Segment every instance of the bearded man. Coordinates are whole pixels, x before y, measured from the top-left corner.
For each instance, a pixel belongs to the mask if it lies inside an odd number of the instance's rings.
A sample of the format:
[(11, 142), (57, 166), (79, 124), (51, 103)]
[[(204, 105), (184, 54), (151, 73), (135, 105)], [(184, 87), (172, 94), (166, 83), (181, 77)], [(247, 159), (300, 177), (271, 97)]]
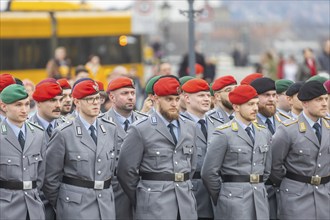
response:
[(123, 189), (130, 199), (135, 208), (135, 215), (136, 219), (197, 219), (196, 201), (193, 194), (191, 180), (197, 165), (196, 130), (195, 124), (189, 120), (185, 119), (179, 115), (179, 104), (180, 82), (175, 76), (163, 76), (154, 85), (156, 111), (149, 116), (136, 122), (131, 125), (127, 135), (123, 142), (117, 168), (117, 177)]

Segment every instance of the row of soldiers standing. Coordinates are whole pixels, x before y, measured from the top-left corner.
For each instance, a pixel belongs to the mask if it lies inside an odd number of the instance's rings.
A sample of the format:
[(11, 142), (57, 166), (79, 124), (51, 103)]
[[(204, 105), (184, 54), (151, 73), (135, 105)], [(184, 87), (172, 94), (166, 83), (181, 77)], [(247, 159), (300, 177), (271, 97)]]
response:
[[(267, 219), (330, 219), (330, 160), (330, 130), (327, 103), (330, 83), (323, 84), (317, 80), (289, 85), (287, 81), (275, 82), (254, 73), (241, 81), (241, 85), (231, 76), (220, 77), (211, 85), (215, 108), (210, 111), (211, 101), (210, 87), (204, 80), (187, 77), (178, 79), (173, 76), (159, 76), (150, 80), (147, 87), (151, 88), (148, 99), (152, 106), (147, 115), (134, 111), (135, 99), (135, 88), (131, 79), (124, 77), (116, 78), (109, 83), (107, 93), (114, 106), (106, 113), (100, 114), (100, 100), (99, 87), (93, 80), (85, 78), (78, 81), (71, 88), (66, 81), (44, 80), (37, 85), (33, 96), (39, 111), (27, 121), (29, 101), (25, 88), (17, 84), (11, 76), (1, 76), (1, 108), (6, 114), (0, 125), (1, 130), (0, 219), (54, 219), (55, 213), (57, 219)], [(276, 108), (276, 92), (288, 94), (292, 108), (290, 116)], [(75, 111), (65, 117), (60, 116), (61, 103), (66, 96), (73, 96)]]

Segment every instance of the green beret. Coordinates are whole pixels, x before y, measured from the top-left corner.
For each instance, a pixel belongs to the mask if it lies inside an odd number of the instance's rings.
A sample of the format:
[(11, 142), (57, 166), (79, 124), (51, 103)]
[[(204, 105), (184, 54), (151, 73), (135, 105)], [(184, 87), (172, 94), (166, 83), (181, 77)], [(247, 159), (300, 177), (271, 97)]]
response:
[(213, 81), (210, 85), (210, 92), (211, 96), (214, 96), (214, 90), (212, 89)]
[(181, 86), (187, 82), (188, 81), (192, 79), (194, 79), (194, 77), (190, 76), (184, 76), (180, 78), (179, 79)]
[(315, 80), (321, 82), (322, 84), (328, 80), (327, 78), (319, 75), (315, 75), (315, 76), (310, 77), (306, 82)]
[(154, 83), (162, 76), (160, 74), (159, 76), (155, 76), (150, 79), (146, 85), (145, 90), (148, 95), (150, 94), (154, 94), (153, 87)]
[(284, 79), (279, 79), (281, 80), (276, 80), (275, 83), (276, 93), (279, 94), (280, 94), (287, 90), (294, 82), (290, 80)]
[(14, 103), (15, 102), (24, 99), (28, 97), (28, 95), (26, 91), (24, 86), (16, 84), (13, 84), (8, 86), (1, 92), (0, 96), (0, 100), (1, 99), (3, 103), (8, 104)]

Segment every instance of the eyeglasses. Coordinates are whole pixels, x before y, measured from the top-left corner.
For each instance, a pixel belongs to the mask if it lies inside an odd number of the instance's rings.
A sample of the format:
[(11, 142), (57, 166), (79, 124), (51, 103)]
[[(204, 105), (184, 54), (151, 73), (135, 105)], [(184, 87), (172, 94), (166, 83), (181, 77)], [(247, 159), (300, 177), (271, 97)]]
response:
[(82, 98), (82, 100), (85, 100), (88, 104), (92, 104), (96, 102), (94, 101), (98, 102), (96, 103), (100, 102), (100, 96), (96, 96), (98, 97), (94, 97)]

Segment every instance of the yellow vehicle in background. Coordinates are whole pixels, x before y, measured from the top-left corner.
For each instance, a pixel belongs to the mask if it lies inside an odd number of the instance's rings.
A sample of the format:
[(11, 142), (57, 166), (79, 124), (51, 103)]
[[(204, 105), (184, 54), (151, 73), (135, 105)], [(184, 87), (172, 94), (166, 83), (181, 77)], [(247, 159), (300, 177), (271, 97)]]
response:
[(96, 79), (106, 83), (106, 78), (115, 66), (122, 65), (135, 70), (139, 76), (143, 76), (143, 60), (142, 35), (136, 35), (132, 33), (131, 22), (131, 13), (126, 11), (109, 11), (91, 10), (91, 6), (84, 4), (80, 5), (62, 1), (56, 2), (42, 2), (12, 1), (10, 11), (0, 13), (0, 73), (9, 73), (20, 79), (28, 78), (35, 83), (47, 78), (46, 67), (47, 61), (54, 57), (54, 49), (60, 46), (65, 47), (73, 67), (86, 64), (88, 57), (92, 54), (97, 54), (101, 59), (102, 68), (104, 73)]

